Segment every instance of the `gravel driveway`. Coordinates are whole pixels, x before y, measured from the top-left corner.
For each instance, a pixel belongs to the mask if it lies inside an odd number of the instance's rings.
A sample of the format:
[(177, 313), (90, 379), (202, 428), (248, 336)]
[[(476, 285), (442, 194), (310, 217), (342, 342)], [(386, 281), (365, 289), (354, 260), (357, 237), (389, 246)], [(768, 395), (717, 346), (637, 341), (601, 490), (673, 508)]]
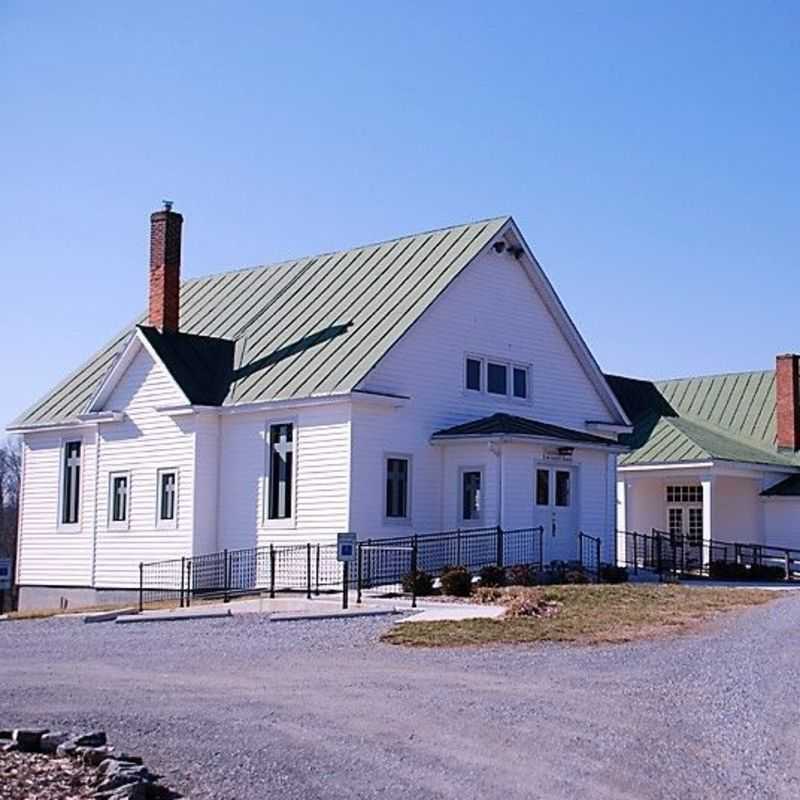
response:
[(68, 619), (0, 624), (0, 723), (104, 727), (118, 746), (142, 754), (151, 767), (192, 798), (303, 798), (414, 798), (505, 798), (705, 798), (796, 798), (800, 791), (797, 687), (800, 683), (800, 598), (795, 595), (723, 620), (697, 635), (625, 646), (593, 648), (546, 646), (440, 651), (409, 651), (375, 641), (389, 623), (385, 618), (316, 622), (270, 623), (255, 614), (217, 620), (141, 625), (87, 625)]

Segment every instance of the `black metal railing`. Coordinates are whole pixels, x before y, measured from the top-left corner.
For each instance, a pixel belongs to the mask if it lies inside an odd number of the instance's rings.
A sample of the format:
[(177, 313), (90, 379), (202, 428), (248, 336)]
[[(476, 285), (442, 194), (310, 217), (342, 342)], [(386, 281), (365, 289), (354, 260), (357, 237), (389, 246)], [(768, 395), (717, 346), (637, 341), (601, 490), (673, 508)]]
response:
[[(176, 603), (182, 607), (191, 605), (193, 600), (222, 598), (226, 602), (232, 597), (266, 593), (273, 597), (281, 591), (304, 591), (307, 596), (343, 588), (344, 566), (337, 560), (336, 545), (306, 544), (260, 547), (219, 552), (164, 561), (139, 564), (139, 608), (163, 602)], [(509, 566), (525, 564), (539, 569), (543, 568), (543, 527), (509, 530), (493, 527), (431, 533), (367, 540), (359, 543), (355, 568), (349, 571), (346, 588), (362, 591), (366, 589), (400, 587), (407, 575), (421, 571), (437, 578), (447, 566), (463, 566), (475, 573), (487, 565)]]
[(597, 581), (600, 579), (601, 570), (602, 562), (601, 564), (602, 543), (600, 538), (592, 536), (580, 531), (578, 534), (578, 559), (580, 567), (583, 571), (589, 575), (593, 575)]
[(620, 565), (625, 566), (635, 575), (642, 571), (648, 571), (662, 576), (671, 575), (676, 577), (697, 578), (701, 577), (728, 580), (800, 580), (800, 550), (774, 546), (706, 539), (675, 534), (653, 528), (648, 534), (631, 531), (618, 531), (617, 536), (622, 538), (623, 546), (619, 558)]

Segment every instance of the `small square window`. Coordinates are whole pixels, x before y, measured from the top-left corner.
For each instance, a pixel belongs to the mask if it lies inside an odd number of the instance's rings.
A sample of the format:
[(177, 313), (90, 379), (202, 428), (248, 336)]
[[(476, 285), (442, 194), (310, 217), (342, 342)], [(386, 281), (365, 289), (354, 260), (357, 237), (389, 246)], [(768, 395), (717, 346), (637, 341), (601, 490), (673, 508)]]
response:
[(513, 367), (513, 397), (521, 399), (526, 399), (528, 395), (527, 378), (528, 373), (527, 369), (518, 367)]
[(487, 368), (487, 391), (492, 394), (507, 395), (507, 366), (489, 362)]
[(473, 358), (466, 358), (466, 388), (470, 390), (481, 391), (481, 361)]

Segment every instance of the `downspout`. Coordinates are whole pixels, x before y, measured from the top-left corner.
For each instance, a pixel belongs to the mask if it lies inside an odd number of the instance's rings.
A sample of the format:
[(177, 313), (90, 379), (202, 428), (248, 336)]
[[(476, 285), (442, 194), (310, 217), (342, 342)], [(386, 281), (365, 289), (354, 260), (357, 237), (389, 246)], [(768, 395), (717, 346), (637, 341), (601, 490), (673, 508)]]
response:
[(17, 537), (16, 546), (14, 570), (15, 576), (14, 582), (17, 592), (17, 606), (19, 603), (19, 590), (20, 576), (21, 556), (23, 533), (24, 502), (25, 486), (25, 476), (26, 460), (25, 456), (27, 447), (27, 443), (24, 434), (22, 438), (21, 453), (20, 484), (19, 488), (18, 501)]

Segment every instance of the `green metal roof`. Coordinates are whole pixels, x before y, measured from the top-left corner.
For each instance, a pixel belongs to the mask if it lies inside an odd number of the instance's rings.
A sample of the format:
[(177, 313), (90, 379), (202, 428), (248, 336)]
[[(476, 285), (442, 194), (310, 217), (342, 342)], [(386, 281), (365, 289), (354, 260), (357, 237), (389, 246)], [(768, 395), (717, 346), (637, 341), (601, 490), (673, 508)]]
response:
[[(510, 217), (500, 217), (323, 255), (185, 281), (181, 285), (180, 327), (183, 333), (235, 341), (234, 369), (225, 404), (350, 392), (466, 266), (510, 221)], [(146, 323), (144, 315), (113, 338), (108, 344), (14, 422), (14, 426), (71, 421), (82, 413), (138, 323)]]
[(800, 466), (800, 455), (777, 451), (775, 444), (775, 371), (764, 371), (693, 377), (653, 382), (609, 375), (606, 379), (634, 425), (634, 433), (622, 438), (635, 449), (620, 459), (620, 466), (720, 460), (786, 466)]

